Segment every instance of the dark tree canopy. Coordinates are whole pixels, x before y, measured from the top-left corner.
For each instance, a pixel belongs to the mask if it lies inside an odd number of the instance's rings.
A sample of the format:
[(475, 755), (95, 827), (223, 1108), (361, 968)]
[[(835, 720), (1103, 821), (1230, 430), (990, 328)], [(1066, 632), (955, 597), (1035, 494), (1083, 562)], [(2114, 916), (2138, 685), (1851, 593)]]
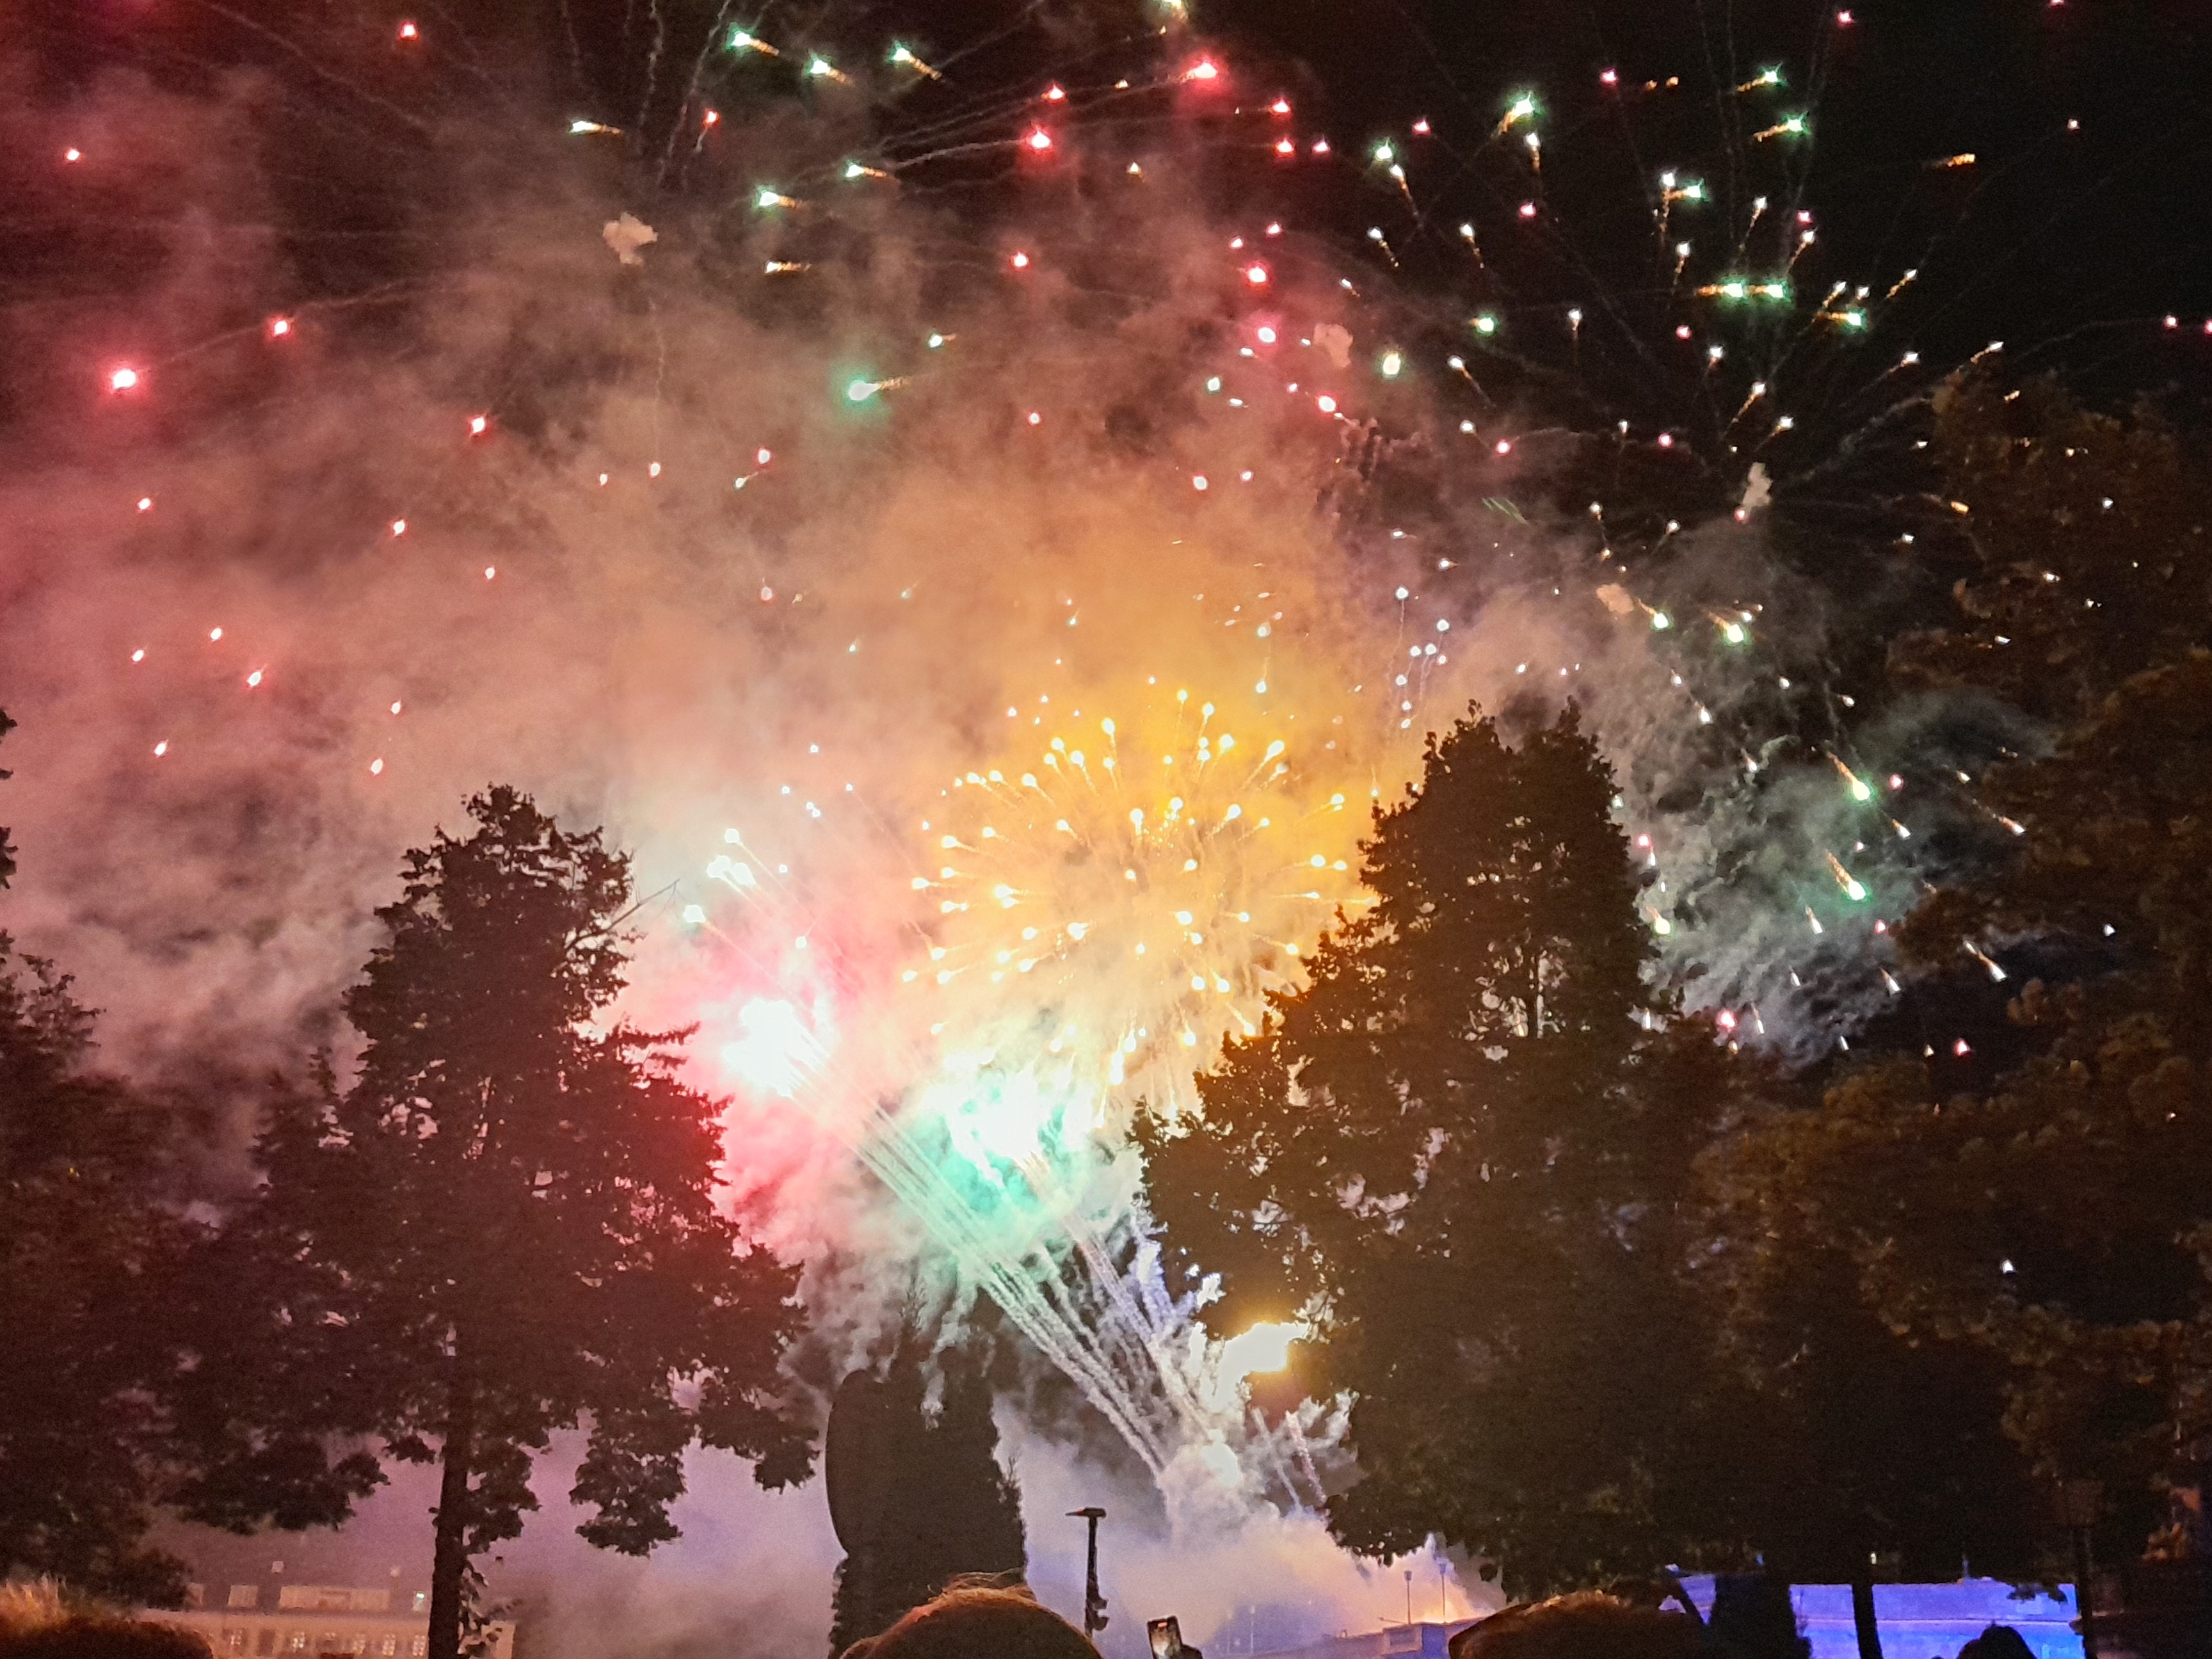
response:
[(1515, 1594), (1560, 1590), (1681, 1565), (1867, 1582), (1872, 1558), (1947, 1577), (1969, 1551), (1990, 1567), (2033, 1571), (2035, 1535), (2022, 1459), (2000, 1432), (1999, 1364), (1975, 1351), (1913, 1347), (1856, 1296), (1850, 1263), (1791, 1240), (1765, 1254), (1735, 1239), (1744, 1167), (1723, 1156), (1771, 1121), (1811, 1121), (1790, 1080), (1678, 1016), (1642, 980), (1650, 936), (1607, 771), (1571, 710), (1512, 747), (1489, 720), (1468, 720), (1433, 744), (1419, 790), (1378, 817), (1365, 868), (1376, 902), (1322, 945), (1305, 991), (1276, 997), (1267, 1027), (1200, 1080), (1199, 1115), (1140, 1126), (1150, 1198), (1174, 1264), (1221, 1274), (1206, 1319), (1224, 1335), (1265, 1318), (1306, 1317), (1317, 1333), (1296, 1359), (1297, 1381), (1319, 1396), (1348, 1392), (1358, 1479), (1329, 1502), (1332, 1532), (1361, 1552), (1401, 1553), (1438, 1533), (1487, 1557)]
[(1174, 1264), (1220, 1273), (1220, 1295), (1205, 1316), (1224, 1335), (1266, 1318), (1309, 1317), (1318, 1330), (1301, 1357), (1300, 1379), (1316, 1393), (1353, 1392), (1351, 1437), (1362, 1478), (1329, 1506), (1332, 1530), (1365, 1552), (1414, 1548), (1433, 1531), (1492, 1556), (1515, 1590), (1563, 1588), (1687, 1554), (1719, 1522), (1678, 1512), (1679, 1470), (1710, 1394), (1701, 1324), (1681, 1276), (1691, 1167), (1729, 1090), (1709, 1030), (1680, 1031), (1650, 1007), (1640, 979), (1650, 939), (1607, 769), (1571, 708), (1511, 747), (1492, 719), (1470, 717), (1431, 743), (1423, 781), (1407, 801), (1378, 814), (1364, 868), (1376, 902), (1322, 944), (1305, 991), (1277, 996), (1261, 1036), (1231, 1047), (1200, 1085), (1197, 1117), (1140, 1127), (1151, 1202)]
[(915, 1352), (901, 1352), (881, 1377), (856, 1371), (839, 1389), (830, 1444), (830, 1472), (839, 1535), (848, 1551), (837, 1572), (830, 1644), (832, 1659), (856, 1640), (879, 1633), (960, 1577), (987, 1576), (1006, 1582), (1019, 1580), (1027, 1563), (1018, 1485), (999, 1463), (992, 1389), (984, 1371), (968, 1356), (954, 1349), (927, 1366)]
[[(78, 1591), (126, 1601), (174, 1606), (185, 1595), (184, 1564), (144, 1541), (163, 1506), (236, 1527), (270, 1519), (291, 1527), (335, 1522), (374, 1472), (356, 1457), (329, 1461), (317, 1436), (279, 1428), (244, 1434), (222, 1390), (240, 1356), (210, 1354), (210, 1334), (223, 1340), (239, 1329), (235, 1258), (187, 1218), (190, 1190), (179, 1168), (196, 1118), (191, 1101), (151, 1095), (91, 1065), (94, 1018), (49, 962), (24, 955), (0, 932), (0, 1572), (53, 1575)], [(0, 835), (0, 886), (14, 866)]]
[(1716, 1160), (1719, 1221), (1742, 1327), (1775, 1328), (1778, 1303), (1809, 1270), (1914, 1347), (1916, 1364), (1978, 1370), (1999, 1393), (2004, 1428), (2044, 1482), (2099, 1479), (2106, 1496), (2104, 1548), (2130, 1559), (2167, 1512), (2165, 1487), (2201, 1484), (2212, 1408), (2212, 477), (2203, 453), (2145, 417), (2126, 422), (2083, 412), (2052, 387), (1965, 381), (1952, 389), (1936, 439), (1978, 566), (1958, 587), (1955, 626), (1899, 645), (1897, 671), (1916, 683), (1996, 697), (2042, 717), (2046, 745), (1992, 768), (1977, 787), (1993, 818), (1990, 854), (1980, 875), (1930, 896), (1899, 933), (1908, 957), (1929, 971), (1959, 962), (1963, 940), (2039, 965), (2008, 1005), (2019, 1062), (1966, 1082), (1905, 1056), (1845, 1077), (1817, 1110), (1772, 1115)]
[(2081, 408), (2055, 381), (2038, 380), (2008, 390), (1996, 375), (1959, 377), (1939, 392), (1932, 448), (1949, 499), (1960, 507), (1970, 564), (1953, 592), (1958, 612), (1948, 627), (1899, 641), (1891, 666), (1902, 684), (1984, 691), (2033, 716), (2062, 725), (2075, 720), (2130, 675), (2174, 662), (2203, 644), (2212, 566), (2212, 476), (2203, 454), (2147, 411), (2129, 421)]
[[(6, 888), (15, 871), (15, 850), (7, 827), (0, 826), (0, 889)], [(17, 724), (7, 715), (4, 710), (0, 710), (0, 740)], [(0, 768), (0, 781), (7, 779), (12, 775), (7, 770)]]
[(356, 1079), (282, 1098), (258, 1148), (267, 1184), (236, 1243), (270, 1291), (277, 1365), (235, 1380), (250, 1425), (380, 1437), (392, 1455), (442, 1467), (432, 1609), (433, 1659), (453, 1659), (463, 1621), (467, 1561), (522, 1528), (532, 1460), (556, 1431), (587, 1425), (588, 1445), (570, 1496), (595, 1512), (579, 1529), (593, 1544), (638, 1554), (677, 1534), (668, 1508), (684, 1489), (681, 1455), (693, 1441), (752, 1457), (764, 1485), (804, 1478), (809, 1454), (776, 1409), (777, 1361), (796, 1322), (793, 1274), (717, 1206), (717, 1103), (680, 1081), (671, 1035), (599, 1023), (623, 984), (620, 922), (630, 902), (628, 863), (591, 833), (569, 835), (513, 789), (497, 788), (469, 802), (473, 832), (408, 854), (404, 897), (377, 913), (387, 934), (344, 1006), (366, 1043)]
[[(1834, 1135), (1841, 1107), (1832, 1097), (1826, 1106), (1790, 1103), (1750, 1115), (1706, 1156), (1701, 1173), (1708, 1210), (1699, 1226), (1705, 1291), (1720, 1304), (1722, 1358), (1741, 1376), (1766, 1448), (1738, 1445), (1764, 1462), (1729, 1472), (1743, 1492), (1752, 1533), (1771, 1568), (1798, 1582), (1863, 1579), (1874, 1556), (1884, 1559), (1883, 1576), (1926, 1582), (1949, 1578), (1966, 1559), (1978, 1573), (2029, 1580), (2050, 1568), (2047, 1501), (2023, 1452), (2002, 1431), (2008, 1370), (2002, 1358), (1967, 1344), (1928, 1340), (1899, 1327), (1861, 1294), (1861, 1261), (1827, 1232), (1829, 1212), (1818, 1199), (1794, 1207), (1781, 1194), (1796, 1191), (1793, 1134)], [(1829, 1178), (1881, 1196), (1886, 1210), (1911, 1206), (1917, 1195), (1884, 1155), (1867, 1158), (1847, 1140), (1848, 1150)]]
[(1190, 1122), (1148, 1121), (1140, 1133), (1151, 1167), (1150, 1195), (1173, 1261), (1223, 1272), (1223, 1297), (1206, 1310), (1209, 1324), (1231, 1332), (1259, 1319), (1289, 1317), (1335, 1287), (1334, 1270), (1370, 1241), (1417, 1258), (1449, 1259), (1469, 1187), (1493, 1188), (1485, 1211), (1520, 1219), (1549, 1207), (1552, 1173), (1588, 1179), (1584, 1161), (1555, 1158), (1556, 1142), (1581, 1140), (1603, 1108), (1588, 1084), (1611, 1080), (1637, 1041), (1640, 968), (1649, 948), (1624, 836), (1609, 818), (1610, 779), (1571, 712), (1514, 750), (1489, 719), (1469, 720), (1431, 744), (1423, 784), (1405, 803), (1379, 812), (1363, 873), (1376, 900), (1322, 943), (1310, 959), (1309, 989), (1276, 998), (1260, 1037), (1232, 1045), (1200, 1086), (1202, 1113)]
[(158, 1392), (176, 1365), (167, 1302), (191, 1233), (173, 1208), (172, 1114), (88, 1065), (93, 1018), (47, 962), (20, 956), (0, 933), (0, 1573), (52, 1574), (94, 1594), (172, 1605), (183, 1595), (183, 1565), (143, 1541), (177, 1470), (175, 1443)]
[(2061, 982), (2030, 980), (2009, 1006), (2012, 1020), (2036, 1046), (2024, 1062), (1984, 1090), (1947, 1089), (1917, 1060), (1902, 1060), (1844, 1079), (1818, 1113), (1778, 1116), (1732, 1156), (1725, 1177), (1745, 1207), (1731, 1228), (1771, 1270), (1785, 1250), (1826, 1253), (1850, 1267), (1843, 1280), (1882, 1322), (1924, 1342), (1974, 1346), (2000, 1364), (2009, 1428), (2046, 1480), (2101, 1479), (2113, 1503), (2113, 1547), (2131, 1552), (2165, 1512), (2164, 1483), (2193, 1479), (2185, 1449), (2212, 1429), (2212, 1097), (2204, 1011), (2212, 895), (2212, 659), (2195, 656), (2131, 678), (2048, 757), (2008, 767), (1989, 783), (1988, 798), (2027, 828), (2015, 862), (1979, 887), (1934, 896), (1904, 930), (1906, 945), (1938, 961), (1955, 957), (1959, 939), (2028, 934), (2045, 943), (2071, 939), (2086, 969)]

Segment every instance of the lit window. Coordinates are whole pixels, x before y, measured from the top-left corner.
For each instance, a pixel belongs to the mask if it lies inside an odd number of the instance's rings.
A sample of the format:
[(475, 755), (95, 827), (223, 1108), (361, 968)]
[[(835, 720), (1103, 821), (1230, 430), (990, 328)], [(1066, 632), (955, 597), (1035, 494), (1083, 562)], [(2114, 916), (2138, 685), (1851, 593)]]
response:
[(289, 1650), (295, 1652), (305, 1651), (307, 1646), (307, 1636), (306, 1632), (296, 1631), (291, 1633), (288, 1645)]
[(225, 1644), (228, 1652), (242, 1655), (245, 1650), (245, 1632), (238, 1630), (231, 1630), (225, 1632)]
[(427, 1650), (427, 1636), (417, 1636), (412, 1638), (410, 1650), (410, 1659), (423, 1659)]
[(397, 1650), (397, 1638), (388, 1635), (383, 1638), (380, 1650), (384, 1659), (392, 1659)]

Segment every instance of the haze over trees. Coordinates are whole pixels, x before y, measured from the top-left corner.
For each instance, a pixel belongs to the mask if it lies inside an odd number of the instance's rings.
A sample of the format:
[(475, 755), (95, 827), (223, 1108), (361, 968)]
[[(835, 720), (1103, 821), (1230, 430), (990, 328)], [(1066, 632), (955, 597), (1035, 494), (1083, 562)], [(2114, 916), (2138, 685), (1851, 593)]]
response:
[(999, 1463), (991, 1382), (970, 1355), (953, 1348), (930, 1363), (910, 1344), (904, 1344), (881, 1375), (855, 1370), (840, 1385), (833, 1407), (824, 1456), (832, 1518), (848, 1553), (837, 1570), (830, 1641), (830, 1659), (862, 1638), (879, 1633), (957, 1578), (981, 1576), (1007, 1583), (1019, 1581), (1027, 1565), (1018, 1486)]
[(182, 1595), (184, 1564), (145, 1543), (155, 1503), (167, 1494), (178, 1451), (156, 1390), (177, 1367), (167, 1298), (191, 1233), (173, 1209), (173, 1115), (91, 1065), (93, 1018), (51, 963), (20, 955), (0, 933), (0, 1573), (52, 1574), (94, 1594), (167, 1605)]
[(430, 1611), (432, 1659), (455, 1659), (469, 1623), (477, 1557), (520, 1530), (532, 1509), (531, 1460), (558, 1431), (588, 1431), (571, 1498), (594, 1512), (578, 1529), (592, 1544), (639, 1555), (678, 1534), (669, 1508), (684, 1491), (683, 1455), (694, 1443), (738, 1452), (771, 1487), (805, 1477), (810, 1451), (777, 1408), (777, 1361), (798, 1321), (793, 1273), (718, 1206), (716, 1102), (678, 1079), (675, 1034), (601, 1023), (623, 983), (622, 921), (631, 903), (628, 864), (593, 832), (568, 834), (513, 789), (495, 788), (468, 803), (472, 830), (408, 854), (404, 896), (377, 913), (386, 934), (343, 1006), (365, 1042), (358, 1076), (280, 1097), (256, 1152), (264, 1188), (226, 1239), (266, 1322), (255, 1364), (228, 1376), (234, 1417), (256, 1429), (380, 1441), (386, 1455), (440, 1468)]
[[(212, 1371), (201, 1369), (208, 1332), (228, 1328), (227, 1288), (199, 1275), (209, 1231), (188, 1214), (194, 1191), (185, 1166), (200, 1130), (191, 1100), (150, 1094), (94, 1065), (94, 1013), (76, 1000), (70, 977), (0, 933), (0, 1575), (52, 1575), (77, 1590), (126, 1602), (176, 1606), (185, 1595), (185, 1564), (148, 1540), (162, 1510), (300, 1527), (338, 1520), (352, 1465), (328, 1466), (319, 1437), (256, 1430), (251, 1455), (233, 1462), (241, 1435), (206, 1433)], [(223, 1442), (226, 1474), (213, 1474), (210, 1448)], [(15, 866), (0, 859), (0, 887)]]

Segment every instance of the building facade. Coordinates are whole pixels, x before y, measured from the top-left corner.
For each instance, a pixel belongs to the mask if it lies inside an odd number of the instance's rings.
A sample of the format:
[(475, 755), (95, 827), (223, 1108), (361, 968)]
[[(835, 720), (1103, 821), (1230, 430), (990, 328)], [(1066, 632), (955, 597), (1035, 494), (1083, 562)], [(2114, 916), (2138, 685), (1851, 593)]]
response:
[[(200, 1585), (191, 1586), (185, 1610), (161, 1616), (202, 1636), (219, 1659), (427, 1659), (429, 1593), (422, 1590), (289, 1583), (235, 1583), (216, 1595)], [(488, 1626), (485, 1659), (513, 1659), (514, 1626), (502, 1620)]]

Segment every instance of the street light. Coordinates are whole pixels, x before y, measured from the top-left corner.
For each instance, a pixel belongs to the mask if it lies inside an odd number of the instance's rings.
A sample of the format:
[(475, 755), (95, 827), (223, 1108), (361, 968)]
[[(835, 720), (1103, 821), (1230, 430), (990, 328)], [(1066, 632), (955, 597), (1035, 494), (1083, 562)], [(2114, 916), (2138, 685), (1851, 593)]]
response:
[(1088, 1529), (1086, 1583), (1084, 1614), (1084, 1631), (1087, 1638), (1105, 1629), (1109, 1622), (1106, 1612), (1107, 1603), (1100, 1592), (1098, 1577), (1098, 1524), (1107, 1513), (1102, 1507), (1088, 1506), (1068, 1513), (1070, 1518), (1086, 1519)]

